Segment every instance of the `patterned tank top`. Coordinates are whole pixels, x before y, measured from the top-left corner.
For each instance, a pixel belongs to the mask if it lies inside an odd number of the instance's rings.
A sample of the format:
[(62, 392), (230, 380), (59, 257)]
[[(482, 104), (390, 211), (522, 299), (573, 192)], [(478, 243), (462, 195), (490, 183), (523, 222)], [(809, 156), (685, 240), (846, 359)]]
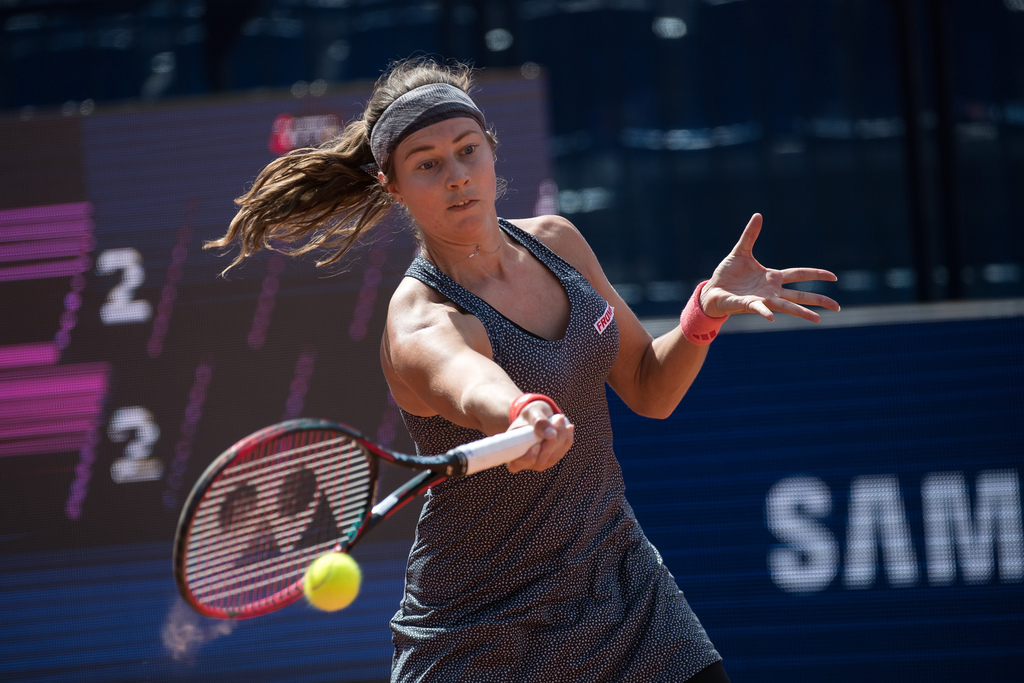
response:
[[(560, 462), (547, 470), (510, 473), (504, 466), (437, 485), (427, 495), (408, 562), (404, 599), (391, 624), (395, 649), (391, 681), (682, 681), (720, 659), (661, 558), (643, 534), (624, 495), (624, 483), (614, 452), (604, 383), (618, 353), (619, 332), (612, 309), (581, 274), (532, 235), (501, 218), (501, 228), (553, 272), (566, 291), (572, 312), (563, 338), (549, 341), (521, 328), (419, 256), (405, 274), (423, 282), (481, 321), (489, 338), (494, 360), (522, 391), (550, 395), (575, 426), (574, 444)], [(424, 417), (402, 413), (419, 453), (439, 453), (484, 435), (438, 416)]]

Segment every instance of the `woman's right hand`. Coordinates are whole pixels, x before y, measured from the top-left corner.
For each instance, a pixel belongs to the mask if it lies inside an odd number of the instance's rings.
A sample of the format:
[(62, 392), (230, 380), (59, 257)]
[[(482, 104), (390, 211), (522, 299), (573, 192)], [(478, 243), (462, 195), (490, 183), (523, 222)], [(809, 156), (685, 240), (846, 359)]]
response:
[(510, 425), (509, 430), (532, 424), (536, 433), (542, 440), (533, 446), (522, 456), (506, 465), (510, 472), (514, 473), (524, 470), (543, 471), (555, 465), (566, 454), (573, 443), (574, 435), (574, 427), (563, 414), (554, 414), (550, 406), (545, 401), (533, 401), (524, 407), (515, 421)]

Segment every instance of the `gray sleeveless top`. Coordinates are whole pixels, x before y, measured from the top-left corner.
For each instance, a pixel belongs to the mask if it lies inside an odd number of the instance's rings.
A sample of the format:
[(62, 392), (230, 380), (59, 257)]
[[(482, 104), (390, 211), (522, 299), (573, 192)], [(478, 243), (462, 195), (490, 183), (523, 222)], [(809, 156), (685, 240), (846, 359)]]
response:
[[(561, 281), (572, 307), (565, 337), (551, 342), (522, 329), (421, 257), (416, 257), (405, 275), (419, 279), (480, 320), (487, 332), (495, 361), (523, 391), (551, 395), (575, 427), (574, 445), (558, 464), (543, 472), (527, 471), (511, 474), (504, 466), (437, 485), (427, 495), (408, 562), (404, 599), (391, 624), (395, 648), (392, 682), (525, 681), (683, 681), (720, 659), (661, 558), (642, 532), (625, 497), (621, 471), (614, 454), (604, 383), (618, 353), (618, 327), (613, 318), (607, 321), (608, 306), (586, 278), (530, 234), (500, 218), (501, 229), (546, 265)], [(437, 417), (402, 415), (420, 453), (439, 453), (484, 435)]]

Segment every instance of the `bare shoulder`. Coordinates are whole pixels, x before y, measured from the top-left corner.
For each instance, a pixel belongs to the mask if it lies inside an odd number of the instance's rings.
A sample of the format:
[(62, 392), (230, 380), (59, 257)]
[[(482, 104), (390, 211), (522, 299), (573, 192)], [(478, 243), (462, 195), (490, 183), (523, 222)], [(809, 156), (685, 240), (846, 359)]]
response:
[(481, 342), (486, 343), (486, 351), (490, 356), (490, 349), (485, 330), (476, 317), (465, 311), (438, 292), (415, 278), (406, 277), (400, 283), (390, 300), (385, 329), (385, 339), (399, 348), (409, 344), (416, 345), (438, 335), (450, 343), (453, 334), (475, 350), (482, 351)]
[(597, 258), (582, 234), (569, 220), (557, 215), (544, 215), (531, 218), (512, 220), (513, 224), (536, 237), (560, 257), (593, 281), (592, 275), (596, 274), (595, 268), (599, 269)]
[(415, 386), (448, 356), (467, 349), (492, 357), (492, 350), (484, 328), (478, 319), (464, 311), (435, 290), (414, 278), (406, 277), (401, 282), (390, 300), (380, 351), (381, 366), (390, 389), (398, 405), (410, 413), (421, 415), (437, 414), (423, 400)]
[(387, 325), (390, 332), (410, 333), (431, 325), (458, 311), (457, 307), (438, 292), (415, 278), (405, 277), (400, 282), (390, 300), (387, 316)]
[(566, 218), (556, 215), (543, 215), (529, 218), (512, 220), (513, 224), (536, 237), (550, 247), (554, 245), (560, 245), (571, 246), (579, 242), (586, 243), (582, 235), (576, 227)]

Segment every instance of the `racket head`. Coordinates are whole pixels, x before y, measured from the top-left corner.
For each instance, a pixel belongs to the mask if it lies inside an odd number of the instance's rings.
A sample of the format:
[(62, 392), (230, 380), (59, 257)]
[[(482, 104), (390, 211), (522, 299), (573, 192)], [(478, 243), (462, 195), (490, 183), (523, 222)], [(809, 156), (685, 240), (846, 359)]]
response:
[(176, 583), (183, 598), (200, 614), (216, 618), (237, 619), (261, 615), (291, 604), (302, 596), (302, 578), (311, 561), (328, 550), (345, 549), (370, 515), (376, 491), (379, 464), (371, 446), (358, 432), (344, 425), (322, 420), (298, 419), (267, 427), (241, 440), (214, 460), (195, 484), (181, 512), (175, 537), (173, 565)]

